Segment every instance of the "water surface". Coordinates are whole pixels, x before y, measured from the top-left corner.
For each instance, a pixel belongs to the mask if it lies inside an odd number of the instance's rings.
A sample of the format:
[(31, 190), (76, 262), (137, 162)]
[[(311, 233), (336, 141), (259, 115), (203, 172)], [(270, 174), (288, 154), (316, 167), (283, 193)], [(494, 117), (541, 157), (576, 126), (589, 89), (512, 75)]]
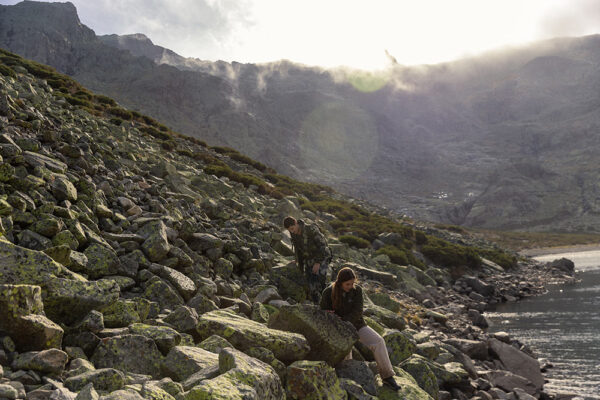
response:
[(545, 375), (549, 382), (544, 386), (547, 392), (567, 392), (574, 393), (585, 399), (600, 399), (600, 250), (555, 254), (534, 258), (544, 262), (564, 257), (572, 260), (575, 264), (578, 279), (582, 281), (575, 284), (550, 287), (548, 294), (514, 303), (499, 304), (495, 312), (486, 314), (491, 326), (490, 331), (506, 331), (531, 347), (539, 357), (549, 360), (554, 366)]

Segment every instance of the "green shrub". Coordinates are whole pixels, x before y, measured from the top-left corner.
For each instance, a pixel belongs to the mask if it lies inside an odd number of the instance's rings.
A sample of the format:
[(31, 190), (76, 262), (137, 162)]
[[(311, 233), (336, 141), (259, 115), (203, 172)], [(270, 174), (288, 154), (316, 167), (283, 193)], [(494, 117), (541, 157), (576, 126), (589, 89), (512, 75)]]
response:
[(478, 249), (477, 251), (480, 256), (494, 262), (502, 267), (506, 270), (508, 270), (516, 267), (518, 261), (517, 257), (513, 255), (500, 250), (492, 250)]
[(409, 264), (409, 259), (405, 251), (395, 246), (390, 245), (386, 245), (376, 251), (376, 254), (384, 254), (388, 256), (393, 263), (400, 265), (405, 265)]
[(366, 248), (370, 247), (370, 242), (362, 238), (352, 235), (343, 235), (339, 237), (339, 239), (342, 243), (345, 243), (352, 247), (359, 248), (359, 249)]
[(415, 240), (416, 244), (420, 246), (427, 243), (428, 241), (427, 235), (421, 231), (415, 231)]
[(101, 95), (95, 95), (94, 98), (97, 102), (103, 104), (113, 106), (117, 106), (117, 105), (116, 101), (111, 98), (107, 96)]
[(447, 242), (430, 236), (428, 243), (421, 247), (421, 251), (425, 256), (438, 265), (445, 267), (458, 267), (465, 266), (471, 268), (478, 268), (481, 264), (481, 260), (475, 249), (471, 247), (463, 246)]
[(140, 127), (140, 131), (144, 132), (158, 139), (164, 140), (168, 140), (172, 137), (167, 133), (161, 131), (153, 127), (150, 126)]
[(0, 65), (0, 74), (11, 77), (16, 78), (16, 73), (9, 67), (4, 65)]
[(111, 118), (110, 117), (110, 122), (115, 125), (120, 126), (123, 122), (123, 120), (119, 118), (115, 117)]
[(133, 118), (133, 114), (129, 111), (120, 107), (111, 107), (107, 110), (109, 114), (116, 116), (124, 120), (132, 120)]

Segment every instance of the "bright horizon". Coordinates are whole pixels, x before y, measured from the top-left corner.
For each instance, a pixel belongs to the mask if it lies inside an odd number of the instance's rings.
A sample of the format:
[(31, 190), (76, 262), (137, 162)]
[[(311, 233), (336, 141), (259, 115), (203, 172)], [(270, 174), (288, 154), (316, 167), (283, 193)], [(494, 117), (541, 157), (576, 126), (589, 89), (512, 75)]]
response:
[[(143, 33), (156, 44), (172, 50), (183, 56), (212, 61), (220, 60), (247, 63), (264, 63), (285, 59), (303, 64), (330, 67), (344, 66), (369, 70), (383, 69), (390, 65), (386, 51), (401, 64), (408, 65), (439, 63), (555, 37), (587, 35), (600, 32), (600, 0), (454, 0), (386, 1), (320, 0), (172, 0), (167, 2), (140, 0), (70, 0), (77, 8), (81, 22), (95, 31), (97, 35)], [(19, 2), (14, 0), (0, 0), (0, 4), (11, 5)]]

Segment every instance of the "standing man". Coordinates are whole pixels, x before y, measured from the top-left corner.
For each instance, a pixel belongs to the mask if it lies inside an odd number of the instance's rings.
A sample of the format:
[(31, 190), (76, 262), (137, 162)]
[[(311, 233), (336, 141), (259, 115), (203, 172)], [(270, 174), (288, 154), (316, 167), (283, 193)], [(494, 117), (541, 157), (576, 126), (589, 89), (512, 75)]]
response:
[(309, 299), (319, 305), (321, 294), (326, 287), (326, 283), (327, 274), (332, 255), (326, 240), (317, 225), (313, 224), (305, 224), (304, 221), (288, 216), (283, 221), (284, 226), (290, 233), (295, 252), (296, 263), (299, 269), (304, 271), (308, 285)]

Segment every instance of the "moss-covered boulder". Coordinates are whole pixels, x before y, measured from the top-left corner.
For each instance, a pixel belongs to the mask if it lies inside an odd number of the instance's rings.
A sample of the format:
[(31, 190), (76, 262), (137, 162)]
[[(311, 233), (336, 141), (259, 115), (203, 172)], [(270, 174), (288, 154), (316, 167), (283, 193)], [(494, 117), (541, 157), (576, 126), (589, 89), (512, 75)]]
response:
[(31, 370), (45, 374), (60, 375), (63, 371), (68, 360), (68, 356), (64, 351), (56, 349), (50, 349), (37, 352), (28, 352), (17, 355), (13, 361), (11, 366), (13, 370)]
[(31, 227), (33, 231), (48, 238), (53, 238), (64, 226), (61, 220), (54, 216), (49, 214), (42, 214), (39, 218)]
[(245, 351), (245, 354), (260, 360), (267, 364), (271, 366), (280, 377), (283, 383), (285, 381), (287, 370), (287, 368), (285, 364), (276, 358), (272, 351), (266, 348), (262, 347), (254, 347)]
[(325, 399), (338, 400), (347, 399), (347, 393), (341, 386), (334, 369), (323, 361), (314, 361), (303, 360), (295, 362), (288, 366), (286, 392), (288, 399), (303, 399), (310, 400)]
[(166, 231), (166, 227), (162, 221), (158, 220), (159, 221), (151, 221), (142, 226), (142, 228), (138, 230), (137, 234), (144, 238), (144, 241), (141, 247), (147, 257), (153, 262), (158, 262), (166, 258), (166, 257), (169, 252), (170, 246), (168, 242)]
[(371, 302), (365, 301), (364, 311), (364, 315), (371, 317), (377, 321), (392, 329), (403, 330), (406, 328), (406, 322), (402, 316), (383, 307), (378, 306)]
[(60, 326), (43, 315), (33, 314), (16, 318), (8, 329), (0, 329), (7, 333), (13, 338), (17, 348), (21, 351), (25, 351), (40, 350), (54, 348), (61, 348), (64, 331)]
[(400, 367), (411, 375), (422, 389), (426, 391), (433, 399), (437, 399), (439, 395), (439, 388), (437, 378), (429, 366), (429, 364), (425, 358), (419, 355), (415, 354), (400, 364)]
[(132, 300), (119, 299), (110, 305), (101, 309), (104, 319), (104, 325), (108, 328), (119, 328), (128, 326), (142, 321), (138, 312), (138, 307), (136, 302)]
[(212, 379), (203, 381), (198, 385), (191, 389), (185, 397), (186, 400), (201, 399), (237, 399), (276, 400), (284, 398), (284, 391), (279, 377), (275, 372), (273, 368), (259, 360), (251, 357), (237, 350), (228, 348), (222, 350), (219, 355), (219, 369), (220, 375)]
[(184, 300), (172, 286), (157, 276), (154, 276), (146, 282), (143, 297), (149, 300), (156, 302), (164, 309), (170, 309), (172, 310), (178, 306), (184, 304)]
[(278, 265), (270, 269), (270, 280), (275, 283), (279, 291), (280, 295), (284, 298), (291, 298), (298, 302), (301, 302), (307, 299), (306, 280), (304, 273), (297, 267), (295, 263), (284, 265)]
[(213, 334), (217, 334), (225, 338), (237, 348), (242, 350), (259, 346), (265, 347), (271, 350), (277, 358), (283, 361), (292, 361), (302, 359), (308, 354), (309, 348), (308, 343), (304, 336), (294, 333), (269, 328), (262, 324), (240, 316), (229, 310), (217, 310), (201, 315), (197, 329), (202, 338), (207, 338)]
[(149, 268), (150, 271), (164, 279), (170, 283), (186, 301), (190, 300), (196, 292), (196, 286), (194, 282), (184, 274), (172, 268), (158, 264), (151, 264)]
[(116, 275), (118, 274), (120, 267), (120, 261), (115, 251), (112, 249), (98, 243), (93, 243), (85, 249), (84, 254), (87, 257), (88, 261), (83, 271), (78, 271), (86, 274), (93, 279), (98, 279), (105, 276)]
[(268, 323), (268, 321), (270, 317), (268, 310), (263, 304), (259, 302), (255, 302), (252, 306), (250, 317), (253, 320), (262, 323)]
[(381, 382), (381, 378), (377, 378), (378, 385), (377, 392), (377, 398), (381, 400), (434, 400), (426, 391), (421, 388), (410, 374), (400, 368), (394, 368), (396, 374), (394, 378), (396, 382), (401, 388), (397, 392)]
[(223, 338), (217, 335), (212, 335), (197, 345), (197, 347), (201, 348), (208, 351), (218, 354), (223, 348), (233, 348), (233, 345)]
[(393, 365), (397, 365), (411, 356), (416, 351), (416, 343), (410, 336), (402, 332), (395, 330), (389, 330), (384, 333), (383, 337), (386, 343), (390, 359)]
[(51, 259), (52, 258), (40, 251), (32, 250), (16, 245), (10, 242), (4, 237), (0, 235), (0, 283), (13, 284), (19, 284), (42, 285), (61, 275), (65, 271), (63, 266)]
[(92, 383), (95, 389), (103, 391), (110, 392), (120, 389), (125, 385), (126, 381), (124, 373), (118, 370), (111, 368), (105, 368), (86, 372), (66, 379), (64, 383), (67, 388), (75, 392), (79, 391), (88, 384)]
[(349, 379), (359, 384), (365, 391), (371, 395), (376, 395), (375, 377), (372, 371), (368, 366), (366, 362), (351, 359), (349, 360), (345, 360), (336, 365), (335, 369), (338, 377)]
[(58, 174), (53, 175), (53, 179), (54, 178), (51, 184), (51, 189), (54, 196), (59, 202), (65, 200), (72, 201), (76, 201), (78, 196), (77, 190), (74, 185), (70, 182), (66, 176)]
[(129, 372), (148, 375), (155, 377), (160, 376), (160, 367), (162, 360), (162, 356), (153, 340), (141, 335), (122, 335), (103, 339), (95, 350), (91, 360), (97, 368), (115, 368), (125, 372)]
[(328, 362), (332, 366), (337, 365), (351, 350), (354, 344), (359, 338), (354, 326), (348, 322), (343, 321), (337, 316), (322, 310), (318, 307), (313, 305), (282, 306), (269, 320), (268, 326), (272, 328), (302, 334), (308, 341), (310, 348), (310, 352), (307, 357), (312, 360), (322, 360)]
[(72, 280), (59, 278), (48, 281), (43, 288), (43, 297), (46, 314), (54, 321), (70, 324), (85, 316), (92, 310), (98, 310), (113, 303), (119, 298), (120, 292), (118, 285), (114, 282), (109, 280), (89, 281)]
[(350, 379), (344, 378), (339, 378), (340, 386), (347, 392), (349, 400), (376, 400), (378, 398), (366, 392), (361, 385), (354, 381)]
[(106, 395), (101, 398), (103, 400), (144, 400), (144, 399), (137, 390), (137, 386), (136, 389), (123, 389), (112, 392), (110, 394)]
[(185, 346), (176, 346), (171, 349), (166, 357), (162, 362), (161, 368), (163, 375), (167, 376), (176, 381), (182, 382), (194, 374), (201, 372), (204, 380), (218, 375), (218, 355), (200, 348)]
[(154, 341), (161, 352), (166, 355), (170, 350), (181, 342), (181, 335), (175, 330), (169, 327), (163, 326), (148, 325), (140, 323), (135, 323), (129, 326), (130, 334), (141, 335), (151, 338)]
[(426, 342), (422, 343), (419, 343), (417, 346), (416, 352), (420, 355), (429, 359), (430, 360), (435, 360), (439, 355), (441, 350), (439, 346), (432, 342)]
[(174, 400), (176, 398), (162, 388), (155, 381), (151, 381), (143, 384), (142, 386), (141, 395), (144, 399), (149, 400)]

